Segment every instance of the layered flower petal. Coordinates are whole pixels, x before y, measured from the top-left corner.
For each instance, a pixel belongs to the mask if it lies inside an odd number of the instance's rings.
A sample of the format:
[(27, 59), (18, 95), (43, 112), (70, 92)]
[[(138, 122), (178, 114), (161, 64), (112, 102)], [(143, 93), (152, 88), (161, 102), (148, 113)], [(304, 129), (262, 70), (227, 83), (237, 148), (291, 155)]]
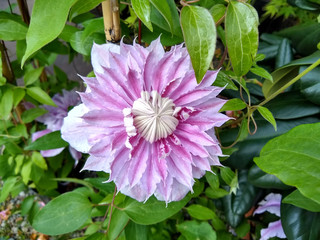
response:
[(181, 200), (193, 188), (194, 178), (201, 178), (207, 171), (211, 171), (211, 165), (220, 165), (218, 157), (222, 155), (218, 140), (209, 131), (212, 127), (219, 126), (230, 118), (218, 112), (225, 101), (216, 97), (223, 88), (211, 87), (218, 71), (208, 71), (201, 84), (197, 84), (195, 76), (187, 50), (181, 45), (173, 47), (169, 52), (165, 52), (159, 38), (151, 43), (149, 47), (144, 48), (137, 44), (127, 45), (122, 42), (117, 47), (110, 44), (100, 45), (94, 45), (92, 51), (92, 62), (96, 78), (83, 78), (87, 85), (86, 91), (79, 94), (83, 103), (71, 110), (65, 119), (62, 129), (62, 137), (76, 150), (91, 154), (83, 169), (98, 171), (104, 171), (110, 174), (109, 181), (114, 181), (119, 191), (140, 201), (145, 201), (154, 194), (158, 199), (168, 202)]

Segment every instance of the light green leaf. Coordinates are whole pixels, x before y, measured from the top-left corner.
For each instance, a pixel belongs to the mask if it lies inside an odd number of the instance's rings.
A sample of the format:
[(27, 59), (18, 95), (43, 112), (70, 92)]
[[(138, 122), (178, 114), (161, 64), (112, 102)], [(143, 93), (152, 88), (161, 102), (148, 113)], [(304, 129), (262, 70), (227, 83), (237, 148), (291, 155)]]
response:
[(1, 203), (6, 200), (6, 199), (12, 190), (14, 186), (18, 180), (18, 177), (12, 176), (11, 176), (5, 180), (2, 188), (0, 194), (0, 203)]
[[(154, 31), (153, 30), (150, 17), (151, 8), (150, 5), (149, 0), (132, 0), (131, 2), (133, 9), (142, 22), (147, 26), (150, 31)], [(169, 10), (170, 12), (170, 9)]]
[(77, 0), (77, 1), (72, 7), (70, 11), (69, 18), (71, 22), (73, 18), (81, 14), (88, 12), (99, 5), (100, 3), (104, 1), (105, 0)]
[(256, 65), (256, 66), (253, 67), (249, 70), (256, 75), (257, 75), (263, 78), (267, 79), (271, 81), (273, 81), (272, 75), (266, 70), (263, 68)]
[(186, 209), (190, 216), (199, 220), (209, 220), (215, 217), (216, 215), (212, 210), (208, 208), (201, 205), (195, 204), (193, 204), (186, 208)]
[(21, 64), (23, 66), (26, 60), (34, 53), (45, 45), (54, 40), (62, 31), (65, 25), (68, 15), (69, 11), (71, 7), (77, 0), (36, 0), (34, 4), (31, 19), (30, 25), (28, 30), (26, 38), (27, 44), (27, 48)]
[(276, 132), (277, 130), (277, 125), (275, 120), (271, 112), (266, 107), (258, 106), (258, 108), (257, 108), (259, 112), (262, 116), (265, 119), (270, 123), (272, 124)]
[(37, 231), (49, 235), (58, 235), (63, 234), (74, 231), (81, 227), (88, 219), (90, 216), (92, 206), (89, 200), (83, 195), (79, 193), (73, 192), (69, 192), (61, 195), (51, 201), (36, 214), (33, 220), (32, 227)]
[(234, 1), (230, 1), (227, 10), (225, 22), (226, 38), (226, 42), (228, 47), (228, 51), (233, 68), (237, 76), (242, 76), (246, 74), (250, 69), (252, 65), (255, 58), (258, 46), (258, 24), (259, 22), (257, 13), (255, 9), (249, 4), (241, 2)]
[(168, 3), (166, 0), (149, 0), (152, 5), (157, 9), (164, 18), (168, 24), (170, 29), (171, 33), (174, 34), (174, 26), (172, 18), (172, 16), (169, 4)]
[(70, 42), (71, 37), (75, 32), (79, 31), (79, 29), (73, 26), (69, 25), (66, 24), (62, 31), (58, 37), (67, 42)]
[(263, 148), (260, 153), (260, 157), (254, 158), (254, 160), (259, 167), (264, 171), (277, 177), (286, 184), (297, 187), (300, 192), (306, 197), (320, 204), (320, 188), (314, 186), (320, 186), (320, 180), (319, 176), (320, 168), (320, 150), (319, 146), (320, 132), (320, 123), (315, 123), (313, 124), (305, 124), (296, 127), (285, 134), (275, 138), (268, 142)]
[(46, 92), (41, 89), (42, 88), (36, 87), (29, 87), (31, 88), (27, 88), (27, 94), (39, 102), (43, 104), (49, 105), (52, 106), (56, 106), (56, 105)]
[(38, 80), (43, 70), (43, 67), (39, 67), (41, 68), (32, 69), (32, 70), (27, 72), (24, 77), (24, 82), (26, 87), (27, 86), (32, 84), (37, 80)]
[(216, 240), (217, 238), (215, 231), (212, 228), (208, 222), (203, 222), (199, 223), (196, 221), (186, 221), (182, 223), (177, 225), (177, 228), (187, 240), (193, 240), (197, 239), (206, 240)]
[[(127, 224), (128, 224), (129, 220), (128, 216), (122, 211), (119, 210), (115, 208), (113, 208), (112, 218), (111, 220), (109, 229), (108, 234), (109, 239), (116, 239), (123, 230)], [(109, 218), (107, 218), (106, 223), (109, 221)], [(110, 215), (109, 216), (110, 218)]]
[(128, 225), (126, 226), (125, 231), (126, 239), (135, 240), (148, 240), (148, 226), (137, 224), (131, 221), (130, 221)]
[(228, 111), (236, 111), (244, 109), (247, 106), (245, 102), (244, 103), (241, 99), (235, 98), (233, 99), (231, 99), (226, 102), (220, 110), (219, 112)]
[(195, 6), (185, 6), (181, 11), (181, 19), (180, 19), (184, 37), (186, 46), (189, 53), (194, 70), (197, 81), (200, 82), (208, 69), (212, 60), (215, 51), (216, 41), (216, 29), (215, 24), (211, 15), (207, 9), (201, 7)]
[(68, 146), (68, 143), (64, 141), (61, 137), (61, 133), (60, 131), (56, 131), (45, 135), (39, 138), (35, 141), (30, 144), (26, 147), (25, 146), (25, 150), (44, 150), (55, 149), (64, 147)]
[(10, 19), (0, 19), (0, 39), (7, 41), (21, 40), (26, 38), (27, 29), (29, 29), (23, 24), (21, 24), (17, 22)]
[(130, 219), (136, 223), (145, 225), (154, 224), (162, 221), (170, 217), (180, 211), (182, 207), (184, 207), (190, 199), (190, 194), (182, 200), (177, 202), (170, 202), (166, 207), (166, 203), (158, 200), (154, 197), (149, 198), (146, 203), (139, 202), (130, 198), (126, 199), (123, 207), (123, 211), (128, 215)]
[(13, 105), (13, 92), (11, 88), (7, 88), (2, 96), (0, 103), (0, 117), (5, 120), (9, 119), (10, 115)]
[(21, 101), (24, 98), (25, 94), (25, 90), (21, 88), (17, 88), (19, 87), (15, 88), (14, 87), (13, 94), (13, 104), (15, 108)]
[(45, 160), (42, 155), (38, 152), (34, 151), (32, 154), (31, 158), (32, 162), (42, 169), (45, 170), (49, 169), (48, 168), (47, 164)]
[(209, 11), (211, 14), (216, 24), (225, 14), (226, 10), (226, 6), (223, 4), (215, 4)]
[(294, 205), (300, 208), (303, 208), (309, 211), (314, 212), (320, 212), (320, 204), (317, 203), (308, 198), (307, 198), (300, 193), (299, 190), (296, 190), (294, 191), (282, 200), (283, 203), (286, 203)]

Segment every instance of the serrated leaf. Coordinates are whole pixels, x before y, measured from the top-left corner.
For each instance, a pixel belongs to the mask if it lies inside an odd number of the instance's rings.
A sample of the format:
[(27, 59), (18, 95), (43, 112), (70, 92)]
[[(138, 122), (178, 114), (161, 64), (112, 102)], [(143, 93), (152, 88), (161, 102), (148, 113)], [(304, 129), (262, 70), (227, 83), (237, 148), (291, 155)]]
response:
[(25, 150), (44, 150), (55, 149), (64, 147), (68, 146), (68, 143), (64, 141), (61, 137), (61, 132), (59, 131), (54, 131), (39, 138), (35, 141), (30, 144), (26, 147), (25, 146)]
[(181, 11), (180, 19), (184, 38), (187, 49), (190, 55), (191, 60), (195, 73), (196, 78), (198, 82), (200, 82), (208, 69), (212, 60), (215, 51), (216, 41), (216, 29), (215, 24), (211, 15), (207, 9), (201, 7), (195, 6), (185, 6)]
[(81, 227), (87, 220), (90, 216), (92, 206), (89, 200), (83, 195), (79, 193), (73, 192), (69, 192), (61, 195), (51, 201), (38, 212), (35, 216), (32, 223), (33, 228), (37, 231), (49, 235), (58, 235), (63, 234), (74, 231)]
[(240, 99), (236, 98), (232, 99), (231, 99), (227, 101), (219, 111), (219, 112), (228, 111), (236, 111), (241, 110), (245, 108), (246, 108), (247, 105)]
[(233, 68), (237, 76), (242, 76), (246, 74), (250, 69), (252, 65), (255, 58), (258, 47), (258, 24), (259, 22), (257, 13), (255, 9), (249, 4), (241, 2), (234, 1), (230, 1), (227, 9), (225, 22), (226, 38), (226, 42), (228, 47), (228, 51)]
[[(134, 11), (141, 21), (147, 26), (150, 31), (153, 31), (150, 16), (151, 9), (149, 0), (132, 0), (131, 3)], [(169, 10), (170, 12), (170, 9)]]
[(320, 204), (320, 188), (316, 188), (315, 186), (320, 186), (320, 181), (318, 175), (320, 163), (320, 150), (319, 146), (320, 132), (320, 123), (316, 123), (312, 124), (306, 124), (296, 127), (285, 134), (275, 138), (270, 141), (265, 145), (260, 153), (260, 157), (255, 158), (254, 160), (259, 167), (264, 171), (277, 177), (286, 184), (297, 187), (302, 194), (307, 197)]
[(22, 59), (21, 65), (23, 66), (26, 60), (34, 53), (45, 45), (54, 40), (62, 31), (65, 25), (68, 15), (69, 11), (71, 7), (77, 0), (65, 0), (61, 1), (49, 0), (36, 0), (33, 7), (31, 18), (30, 26), (29, 26), (26, 38), (27, 44), (27, 48), (25, 53)]
[(320, 212), (320, 204), (317, 203), (308, 198), (307, 198), (300, 193), (299, 190), (296, 190), (294, 191), (283, 199), (282, 202), (285, 203), (291, 204), (297, 207), (305, 209), (312, 212)]
[(56, 106), (56, 105), (46, 92), (41, 89), (42, 88), (36, 87), (31, 87), (27, 88), (27, 94), (39, 102), (43, 104), (52, 106)]
[(267, 107), (258, 106), (258, 108), (257, 109), (264, 119), (266, 119), (268, 122), (272, 124), (275, 130), (276, 132), (277, 130), (277, 125), (275, 120), (272, 114), (269, 109), (265, 108)]

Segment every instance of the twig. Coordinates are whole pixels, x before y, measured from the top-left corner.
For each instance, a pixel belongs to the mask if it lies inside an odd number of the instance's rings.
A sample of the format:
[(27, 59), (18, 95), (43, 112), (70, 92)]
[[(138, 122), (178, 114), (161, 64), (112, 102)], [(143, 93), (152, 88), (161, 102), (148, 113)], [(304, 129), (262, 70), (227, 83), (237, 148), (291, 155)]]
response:
[(115, 187), (115, 189), (112, 200), (110, 207), (110, 212), (108, 224), (106, 232), (107, 235), (108, 232), (110, 227), (112, 216), (112, 211), (113, 213), (112, 209), (113, 211), (114, 202), (117, 190), (117, 187)]
[(218, 69), (220, 69), (222, 67), (223, 63), (224, 62), (228, 52), (228, 50), (226, 46), (222, 57), (221, 58), (221, 59), (217, 68)]
[(138, 42), (141, 46), (141, 21), (139, 18), (139, 22), (137, 23), (139, 23), (138, 30)]

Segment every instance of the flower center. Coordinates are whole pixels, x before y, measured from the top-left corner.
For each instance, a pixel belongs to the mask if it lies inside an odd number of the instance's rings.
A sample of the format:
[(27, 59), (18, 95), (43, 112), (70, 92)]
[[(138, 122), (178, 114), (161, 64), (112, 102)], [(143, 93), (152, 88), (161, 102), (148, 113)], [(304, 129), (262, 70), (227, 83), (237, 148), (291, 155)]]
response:
[(175, 108), (175, 105), (171, 99), (165, 97), (161, 97), (156, 91), (152, 91), (150, 95), (147, 91), (141, 91), (141, 98), (137, 99), (133, 104), (132, 110), (134, 124), (140, 134), (148, 141), (152, 143), (162, 138), (165, 138), (173, 132), (178, 124), (178, 120), (175, 115), (179, 108)]

